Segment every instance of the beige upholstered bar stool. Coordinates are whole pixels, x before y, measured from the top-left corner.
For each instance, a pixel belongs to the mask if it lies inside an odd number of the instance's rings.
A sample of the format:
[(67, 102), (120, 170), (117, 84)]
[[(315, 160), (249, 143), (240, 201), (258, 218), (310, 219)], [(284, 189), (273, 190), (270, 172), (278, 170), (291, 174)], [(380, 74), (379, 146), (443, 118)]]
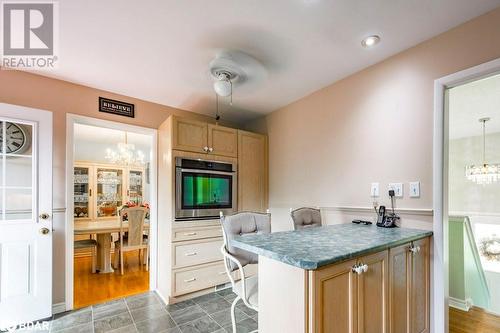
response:
[(297, 209), (291, 210), (291, 215), (293, 222), (294, 230), (298, 230), (311, 227), (318, 227), (322, 225), (321, 214), (320, 209), (316, 208), (307, 207), (303, 207)]
[[(149, 244), (147, 236), (144, 235), (144, 227), (145, 219), (148, 209), (143, 207), (131, 207), (129, 208), (125, 208), (120, 211), (120, 226), (119, 239), (115, 243), (115, 258), (114, 263), (115, 269), (119, 264), (121, 275), (124, 275), (123, 257), (123, 253), (130, 251), (145, 250), (144, 259), (146, 262), (146, 272), (149, 268)], [(123, 228), (125, 213), (127, 216), (128, 228), (128, 232), (126, 237)]]
[[(221, 216), (221, 220), (224, 243), (221, 249), (224, 258), (225, 268), (231, 282), (233, 291), (237, 296), (232, 304), (231, 311), (231, 316), (233, 333), (236, 333), (235, 309), (237, 302), (241, 299), (246, 306), (258, 312), (258, 276), (246, 277), (243, 267), (249, 264), (254, 264), (258, 263), (258, 255), (250, 252), (239, 249), (230, 245), (230, 241), (236, 237), (251, 234), (271, 233), (271, 227), (270, 214), (257, 213), (251, 212), (242, 212), (229, 216)], [(239, 270), (240, 280), (236, 282), (232, 274), (235, 270)]]

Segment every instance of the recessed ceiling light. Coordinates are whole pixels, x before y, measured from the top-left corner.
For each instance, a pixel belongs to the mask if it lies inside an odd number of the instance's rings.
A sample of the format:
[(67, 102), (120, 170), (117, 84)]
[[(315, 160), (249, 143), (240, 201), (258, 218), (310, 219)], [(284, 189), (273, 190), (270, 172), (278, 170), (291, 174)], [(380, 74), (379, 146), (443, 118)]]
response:
[(368, 48), (373, 46), (379, 43), (380, 41), (380, 37), (377, 35), (373, 35), (365, 38), (361, 41), (361, 45)]

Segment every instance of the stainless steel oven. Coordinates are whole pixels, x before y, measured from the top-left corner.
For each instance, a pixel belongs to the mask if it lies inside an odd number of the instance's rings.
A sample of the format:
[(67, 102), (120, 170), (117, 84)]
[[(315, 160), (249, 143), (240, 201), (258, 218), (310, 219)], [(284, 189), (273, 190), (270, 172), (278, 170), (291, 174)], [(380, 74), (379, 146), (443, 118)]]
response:
[(175, 219), (205, 218), (218, 217), (221, 211), (226, 215), (237, 212), (237, 186), (236, 167), (231, 163), (215, 161), (192, 159), (176, 157), (175, 204)]

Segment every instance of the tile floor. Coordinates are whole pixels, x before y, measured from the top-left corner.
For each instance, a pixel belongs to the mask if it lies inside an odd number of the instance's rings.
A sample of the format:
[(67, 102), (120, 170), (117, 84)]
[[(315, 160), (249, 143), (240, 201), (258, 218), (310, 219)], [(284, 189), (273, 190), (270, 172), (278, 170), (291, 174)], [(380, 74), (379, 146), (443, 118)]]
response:
[[(229, 288), (190, 300), (166, 306), (154, 292), (137, 295), (60, 314), (54, 316), (50, 324), (50, 332), (67, 333), (101, 333), (105, 332), (122, 333), (136, 332), (143, 333), (208, 333), (212, 332), (219, 333), (232, 332), (230, 312), (231, 303), (236, 297)], [(237, 333), (246, 333), (257, 329), (257, 312), (248, 308), (240, 301), (237, 305), (236, 313), (237, 325)]]

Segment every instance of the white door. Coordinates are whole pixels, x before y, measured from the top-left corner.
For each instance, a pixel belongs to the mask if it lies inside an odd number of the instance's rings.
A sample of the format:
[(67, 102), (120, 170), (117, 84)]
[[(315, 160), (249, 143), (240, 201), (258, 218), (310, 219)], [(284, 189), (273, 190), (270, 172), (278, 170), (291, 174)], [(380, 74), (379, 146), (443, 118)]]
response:
[(52, 313), (52, 137), (52, 113), (50, 112), (0, 103), (0, 331), (6, 327), (49, 317)]

